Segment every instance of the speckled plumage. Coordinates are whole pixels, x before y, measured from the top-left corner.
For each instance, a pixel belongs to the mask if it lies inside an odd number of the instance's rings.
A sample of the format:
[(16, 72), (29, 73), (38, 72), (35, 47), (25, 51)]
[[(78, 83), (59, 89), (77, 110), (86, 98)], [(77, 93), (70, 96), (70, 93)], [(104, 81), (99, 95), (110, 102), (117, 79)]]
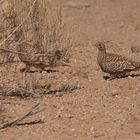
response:
[(65, 52), (63, 51), (66, 51), (61, 49), (55, 48), (49, 48), (46, 52), (42, 52), (36, 48), (29, 44), (25, 42), (26, 43), (22, 43), (19, 47), (18, 45), (17, 51), (19, 52), (18, 55), (20, 60), (26, 65), (25, 69), (21, 70), (23, 71), (27, 71), (26, 72), (30, 70), (31, 67), (33, 67), (41, 69), (42, 71), (45, 70), (46, 67), (54, 67), (59, 65), (63, 65), (70, 66), (68, 65), (64, 62), (61, 62), (64, 60), (62, 59)]
[(44, 68), (48, 66), (46, 62), (44, 60), (43, 62), (44, 54), (39, 53), (37, 49), (34, 47), (31, 46), (33, 45), (28, 44), (25, 42), (26, 43), (22, 43), (22, 45), (18, 46), (17, 51), (19, 52), (18, 54), (19, 58), (21, 61), (22, 62), (27, 66), (23, 69), (21, 70), (26, 72), (30, 71), (31, 66), (32, 67), (39, 68), (42, 70), (44, 70), (46, 69)]
[(108, 53), (107, 54), (105, 45), (101, 42), (97, 42), (95, 46), (97, 47), (99, 51), (98, 54), (97, 61), (103, 72), (108, 73), (111, 75), (117, 76), (118, 75), (124, 75), (129, 72), (131, 71), (135, 71), (139, 69), (140, 69), (140, 63), (138, 62), (132, 61), (123, 56), (116, 54)]

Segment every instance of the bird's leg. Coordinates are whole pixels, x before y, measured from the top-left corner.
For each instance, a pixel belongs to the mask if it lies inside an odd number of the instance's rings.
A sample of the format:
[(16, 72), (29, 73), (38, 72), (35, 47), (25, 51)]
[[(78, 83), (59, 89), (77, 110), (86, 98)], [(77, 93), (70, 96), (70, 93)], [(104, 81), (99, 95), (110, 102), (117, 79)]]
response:
[(26, 64), (25, 71), (25, 72), (29, 72), (30, 70), (31, 65), (30, 64)]
[(46, 65), (42, 65), (41, 68), (40, 74), (41, 73), (44, 71), (46, 71), (45, 67), (46, 69)]
[(26, 68), (22, 68), (21, 70), (20, 68), (20, 72), (24, 72)]
[(108, 79), (112, 80), (116, 78), (123, 78), (129, 75), (126, 75), (129, 73), (123, 72), (119, 72), (121, 73), (111, 74), (110, 73), (110, 78)]
[(29, 64), (25, 64), (25, 68), (20, 69), (20, 72), (29, 72), (30, 68), (30, 65)]
[(117, 78), (117, 75), (115, 74), (110, 74), (109, 80), (113, 80), (113, 79)]
[(104, 73), (103, 76), (104, 79), (106, 80), (110, 78), (110, 75), (108, 73)]
[(131, 75), (130, 72), (126, 72), (125, 75), (127, 77), (129, 77)]
[(117, 78), (122, 78), (127, 77), (129, 73), (125, 72), (122, 72), (117, 74)]

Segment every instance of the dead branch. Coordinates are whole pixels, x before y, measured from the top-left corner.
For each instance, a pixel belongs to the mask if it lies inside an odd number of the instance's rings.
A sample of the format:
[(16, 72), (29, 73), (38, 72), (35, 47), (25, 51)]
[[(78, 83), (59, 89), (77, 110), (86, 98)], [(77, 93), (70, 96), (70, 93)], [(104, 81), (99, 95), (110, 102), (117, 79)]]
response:
[[(50, 94), (65, 93), (70, 93), (74, 91), (75, 90), (77, 90), (82, 88), (84, 87), (82, 87), (78, 84), (74, 84), (70, 85), (68, 84), (64, 84), (57, 88), (43, 87), (45, 86), (41, 87), (40, 86), (34, 89), (34, 92), (32, 92), (27, 89), (22, 87), (22, 88), (20, 87), (16, 88), (4, 86), (2, 88), (0, 85), (0, 93), (1, 91), (2, 95), (7, 96), (13, 96), (18, 97), (22, 99), (26, 99), (26, 98), (30, 97), (34, 98)], [(37, 90), (35, 89), (40, 89), (41, 93), (38, 93), (38, 90), (36, 91)]]
[(15, 88), (17, 89), (13, 89), (6, 93), (6, 96), (14, 96), (19, 97), (23, 99), (29, 97), (33, 95), (33, 93), (23, 88)]
[(38, 103), (35, 105), (27, 111), (25, 112), (21, 115), (12, 120), (10, 120), (7, 122), (3, 124), (0, 124), (0, 129), (3, 129), (8, 127), (12, 127), (16, 125), (22, 120), (30, 116), (38, 113), (44, 110), (45, 109), (39, 109), (39, 107), (38, 107), (40, 103)]
[(19, 123), (16, 125), (18, 126), (28, 125), (41, 124), (45, 122), (42, 120), (35, 120), (31, 122)]
[(59, 92), (71, 92), (78, 89), (80, 89), (82, 88), (78, 85), (63, 85), (57, 89), (51, 89), (45, 94), (55, 94)]

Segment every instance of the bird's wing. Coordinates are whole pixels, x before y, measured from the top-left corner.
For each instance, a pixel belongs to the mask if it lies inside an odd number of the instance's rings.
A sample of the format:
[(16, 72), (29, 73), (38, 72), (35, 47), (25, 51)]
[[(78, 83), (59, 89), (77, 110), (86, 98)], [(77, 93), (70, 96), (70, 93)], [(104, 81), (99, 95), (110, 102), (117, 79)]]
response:
[(107, 53), (105, 61), (108, 62), (112, 61), (110, 62), (114, 61), (113, 62), (121, 61), (125, 61), (123, 60), (128, 61), (129, 61), (126, 57), (116, 54), (111, 53)]
[(102, 65), (102, 69), (106, 72), (110, 73), (114, 73), (126, 71), (130, 71), (136, 69), (133, 65), (130, 65), (132, 64), (128, 61), (120, 60), (121, 61), (116, 61), (104, 62)]

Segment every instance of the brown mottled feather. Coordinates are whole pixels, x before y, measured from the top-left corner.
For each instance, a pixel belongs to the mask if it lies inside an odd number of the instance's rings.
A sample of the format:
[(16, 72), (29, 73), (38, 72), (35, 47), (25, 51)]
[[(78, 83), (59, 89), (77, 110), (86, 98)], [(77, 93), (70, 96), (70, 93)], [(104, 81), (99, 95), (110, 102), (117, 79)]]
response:
[(18, 55), (20, 60), (24, 63), (25, 63), (26, 67), (24, 71), (29, 71), (31, 67), (40, 68), (42, 69), (40, 70), (45, 70), (45, 66), (46, 67), (48, 66), (46, 62), (42, 59), (44, 55), (39, 52), (38, 51), (36, 48), (29, 44), (25, 42), (23, 43), (19, 46), (18, 46), (17, 50), (19, 53)]
[(117, 54), (107, 53), (106, 54), (106, 49), (104, 44), (100, 42), (96, 44), (96, 48), (97, 47), (99, 51), (97, 59), (98, 63), (102, 70), (103, 71), (110, 74), (117, 74), (133, 71), (140, 69), (140, 62), (138, 62), (132, 61), (123, 56)]
[(25, 42), (24, 42), (18, 46), (17, 51), (19, 52), (18, 55), (20, 60), (24, 63), (25, 63), (26, 67), (24, 71), (29, 71), (30, 69), (30, 67), (40, 68), (41, 70), (45, 70), (46, 67), (52, 67), (50, 68), (55, 67), (61, 65), (69, 66), (65, 60), (65, 59), (63, 60), (64, 54), (65, 56), (65, 51), (64, 49), (54, 48), (50, 48), (45, 52), (41, 52), (41, 50), (37, 49), (38, 48), (32, 46), (32, 45)]

